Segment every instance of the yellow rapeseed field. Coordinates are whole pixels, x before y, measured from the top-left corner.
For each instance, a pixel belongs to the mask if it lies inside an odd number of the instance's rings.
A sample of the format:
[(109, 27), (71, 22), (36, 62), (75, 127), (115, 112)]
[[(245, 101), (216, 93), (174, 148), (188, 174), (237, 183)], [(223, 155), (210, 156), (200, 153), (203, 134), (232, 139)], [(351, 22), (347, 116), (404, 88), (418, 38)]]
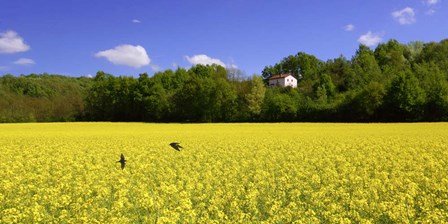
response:
[[(30, 124), (0, 124), (0, 223), (441, 223), (448, 222), (448, 123), (382, 124), (322, 124), (300, 123), (265, 124), (161, 124), (127, 123), (34, 123)], [(123, 170), (118, 162), (122, 152), (128, 162)], [(169, 146), (170, 142), (180, 142), (183, 150), (177, 151)]]

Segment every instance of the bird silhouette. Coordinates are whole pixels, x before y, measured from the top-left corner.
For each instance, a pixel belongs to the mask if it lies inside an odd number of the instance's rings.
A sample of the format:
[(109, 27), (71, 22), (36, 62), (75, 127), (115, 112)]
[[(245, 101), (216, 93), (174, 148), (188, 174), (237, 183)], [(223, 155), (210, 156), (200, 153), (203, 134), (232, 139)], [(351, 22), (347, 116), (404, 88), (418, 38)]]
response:
[(119, 162), (121, 165), (121, 169), (123, 170), (126, 164), (126, 160), (123, 154), (124, 153), (121, 153), (120, 160), (116, 162)]
[(181, 143), (174, 142), (169, 144), (169, 145), (175, 149), (175, 150), (180, 151), (181, 147), (182, 149), (183, 147), (179, 145)]

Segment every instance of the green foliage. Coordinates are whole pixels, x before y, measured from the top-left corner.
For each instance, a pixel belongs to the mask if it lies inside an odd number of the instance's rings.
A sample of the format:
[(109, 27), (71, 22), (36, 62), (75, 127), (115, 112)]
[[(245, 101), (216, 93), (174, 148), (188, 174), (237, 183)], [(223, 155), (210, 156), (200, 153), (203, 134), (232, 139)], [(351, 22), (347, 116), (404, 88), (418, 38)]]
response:
[(398, 41), (394, 40), (391, 40), (386, 43), (383, 43), (379, 44), (375, 50), (375, 57), (380, 67), (383, 71), (386, 67), (392, 67), (397, 70), (401, 70), (402, 69), (406, 66), (407, 60), (405, 57), (405, 52), (408, 48), (404, 45), (401, 45)]
[(257, 76), (253, 76), (252, 80), (250, 82), (251, 87), (250, 91), (246, 96), (247, 105), (249, 113), (254, 117), (258, 117), (261, 113), (262, 107), (263, 102), (265, 97), (266, 89), (261, 78)]
[(426, 94), (423, 89), (419, 85), (419, 81), (414, 75), (414, 74), (408, 71), (400, 72), (397, 76), (393, 81), (388, 91), (387, 98), (387, 103), (389, 107), (393, 113), (390, 114), (394, 120), (398, 120), (402, 119), (407, 120), (419, 120), (423, 114), (423, 106), (425, 103), (426, 98)]
[(295, 120), (298, 108), (298, 96), (297, 92), (289, 87), (288, 87), (283, 90), (279, 89), (273, 89), (271, 88), (267, 90), (263, 107), (263, 119), (271, 121), (293, 121)]
[(414, 64), (414, 72), (416, 76), (419, 80), (420, 85), (426, 94), (425, 115), (425, 120), (437, 120), (441, 119), (446, 120), (448, 117), (448, 83), (445, 78), (443, 73), (435, 63), (431, 62), (431, 63)]
[(233, 118), (236, 111), (237, 95), (227, 76), (227, 72), (223, 67), (214, 65), (211, 66), (197, 65), (188, 70), (180, 69), (174, 72), (170, 70), (157, 73), (150, 79), (146, 74), (140, 76), (136, 84), (138, 87), (135, 95), (138, 100), (137, 104), (143, 109), (144, 120), (149, 121), (183, 121), (200, 122), (225, 121)]
[(385, 85), (379, 82), (373, 81), (372, 81), (363, 89), (360, 95), (360, 108), (363, 112), (369, 116), (373, 116), (382, 105), (386, 94), (386, 90), (384, 86)]
[[(226, 68), (216, 65), (197, 65), (188, 69), (166, 70), (150, 76), (144, 72), (137, 78), (130, 76), (116, 76), (99, 71), (94, 78), (77, 78), (46, 74), (21, 76), (4, 75), (0, 80), (0, 122), (64, 121), (69, 120), (171, 122), (223, 122), (246, 121), (332, 121), (355, 122), (366, 121), (370, 122), (385, 121), (448, 121), (448, 40), (437, 42), (425, 43), (418, 41), (404, 45), (395, 40), (380, 44), (373, 50), (361, 44), (353, 57), (348, 60), (343, 56), (324, 62), (312, 55), (302, 52), (285, 57), (273, 65), (265, 66), (260, 76), (244, 78), (243, 72), (236, 68)], [(268, 78), (280, 74), (290, 74), (298, 79), (297, 88), (267, 87)]]
[(163, 119), (165, 114), (169, 111), (169, 96), (163, 87), (160, 83), (155, 83), (157, 84), (152, 85), (149, 91), (147, 96), (144, 97), (143, 105), (144, 105), (145, 110), (145, 114), (148, 115), (147, 117), (151, 118), (157, 121)]
[(42, 74), (42, 75), (33, 74), (29, 75), (16, 77), (11, 75), (6, 75), (0, 78), (0, 122), (38, 122), (61, 121), (72, 121), (81, 119), (84, 109), (84, 100), (88, 88), (90, 88), (91, 80), (87, 78), (73, 78), (57, 75)]
[(445, 39), (438, 43), (433, 42), (425, 44), (422, 50), (420, 55), (416, 57), (417, 59), (416, 61), (419, 63), (427, 62), (428, 63), (432, 62), (436, 64), (442, 71), (444, 71), (445, 78), (448, 78), (448, 56), (447, 58), (448, 52), (448, 39)]
[(411, 42), (404, 46), (407, 48), (405, 52), (406, 52), (405, 57), (406, 55), (407, 60), (411, 62), (414, 62), (416, 58), (420, 55), (424, 47), (424, 43), (421, 41), (415, 41)]
[(335, 96), (336, 92), (336, 87), (333, 83), (332, 79), (331, 78), (328, 74), (324, 73), (324, 75), (323, 73), (315, 86), (316, 98), (319, 102), (323, 103), (327, 102), (327, 100)]
[(322, 66), (322, 62), (314, 56), (307, 54), (303, 52), (300, 52), (296, 55), (291, 55), (287, 57), (283, 58), (281, 62), (276, 64), (273, 66), (266, 66), (262, 72), (262, 77), (266, 79), (271, 76), (281, 74), (291, 74), (296, 77), (300, 79), (314, 79), (317, 77), (318, 73)]
[(363, 87), (371, 81), (381, 81), (381, 70), (379, 65), (375, 58), (374, 53), (371, 49), (364, 45), (360, 45), (358, 50), (352, 59), (352, 64), (355, 76), (349, 78), (353, 78), (348, 81), (348, 86), (351, 88)]
[(350, 83), (354, 78), (355, 75), (352, 66), (350, 65), (350, 61), (345, 58), (344, 56), (340, 56), (340, 57), (333, 60), (328, 60), (325, 65), (325, 72), (330, 75), (332, 81), (339, 92), (344, 92), (354, 88), (354, 85)]
[(349, 61), (342, 56), (324, 63), (318, 60), (313, 56), (301, 52), (295, 56), (288, 56), (273, 66), (266, 66), (262, 73), (264, 78), (277, 74), (298, 72), (299, 81), (297, 91), (298, 96), (295, 100), (297, 107), (297, 114), (293, 115), (283, 112), (296, 110), (286, 110), (286, 97), (279, 91), (267, 91), (264, 106), (264, 117), (271, 120), (330, 121), (435, 121), (448, 120), (448, 81), (448, 40), (444, 40), (439, 43), (425, 43), (417, 41), (404, 45), (395, 40), (391, 40), (385, 43), (380, 44), (373, 50), (366, 46), (360, 45), (354, 56)]

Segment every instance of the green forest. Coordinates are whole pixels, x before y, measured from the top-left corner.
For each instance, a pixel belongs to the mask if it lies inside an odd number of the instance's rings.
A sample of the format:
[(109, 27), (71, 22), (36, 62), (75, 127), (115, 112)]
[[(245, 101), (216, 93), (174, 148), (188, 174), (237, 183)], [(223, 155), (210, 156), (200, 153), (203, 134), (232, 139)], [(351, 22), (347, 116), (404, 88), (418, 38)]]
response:
[[(116, 76), (100, 71), (93, 78), (43, 74), (34, 74), (15, 76), (6, 73), (0, 79), (0, 122), (109, 121), (180, 122), (399, 122), (448, 121), (448, 38), (439, 42), (426, 43), (419, 41), (402, 44), (395, 40), (381, 43), (374, 49), (361, 44), (350, 60), (342, 56), (324, 62), (312, 55), (302, 52), (285, 57), (275, 64), (266, 66), (259, 76), (255, 74), (249, 77), (242, 76), (240, 70), (228, 69), (218, 65), (196, 65), (188, 69), (166, 70), (150, 76), (145, 73), (135, 76)], [(290, 73), (298, 79), (298, 88), (268, 87), (267, 80), (270, 76)]]

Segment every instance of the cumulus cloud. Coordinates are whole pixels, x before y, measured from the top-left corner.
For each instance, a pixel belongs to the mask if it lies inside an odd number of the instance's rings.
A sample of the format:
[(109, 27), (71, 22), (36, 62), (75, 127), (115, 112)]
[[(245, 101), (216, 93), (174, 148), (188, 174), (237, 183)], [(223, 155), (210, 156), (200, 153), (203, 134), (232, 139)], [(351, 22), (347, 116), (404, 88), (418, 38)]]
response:
[(120, 45), (115, 47), (115, 48), (98, 52), (94, 55), (97, 57), (103, 57), (114, 64), (130, 66), (130, 67), (139, 68), (146, 65), (149, 65), (150, 59), (146, 51), (142, 46), (138, 45), (137, 46), (125, 44), (126, 45)]
[(0, 53), (15, 53), (28, 51), (31, 48), (24, 42), (23, 38), (18, 35), (15, 31), (5, 31), (7, 32), (0, 33)]
[(31, 65), (35, 64), (35, 61), (31, 59), (27, 58), (22, 58), (18, 59), (18, 60), (14, 62), (14, 64), (21, 65)]
[(355, 27), (353, 24), (349, 24), (345, 26), (344, 25), (344, 30), (347, 31), (352, 31), (356, 28)]
[(400, 23), (398, 24), (405, 25), (412, 24), (416, 22), (415, 13), (413, 8), (408, 7), (404, 8), (404, 9), (392, 12), (392, 16)]
[(370, 31), (365, 34), (360, 36), (358, 40), (358, 42), (362, 44), (371, 47), (369, 46), (374, 46), (376, 45), (382, 40), (381, 35), (373, 33)]
[(220, 65), (224, 67), (226, 67), (225, 62), (224, 64), (221, 60), (214, 58), (212, 58), (204, 54), (198, 54), (200, 55), (195, 55), (191, 57), (187, 56), (185, 57), (187, 61), (193, 65), (201, 64), (204, 65), (210, 65), (215, 64)]

